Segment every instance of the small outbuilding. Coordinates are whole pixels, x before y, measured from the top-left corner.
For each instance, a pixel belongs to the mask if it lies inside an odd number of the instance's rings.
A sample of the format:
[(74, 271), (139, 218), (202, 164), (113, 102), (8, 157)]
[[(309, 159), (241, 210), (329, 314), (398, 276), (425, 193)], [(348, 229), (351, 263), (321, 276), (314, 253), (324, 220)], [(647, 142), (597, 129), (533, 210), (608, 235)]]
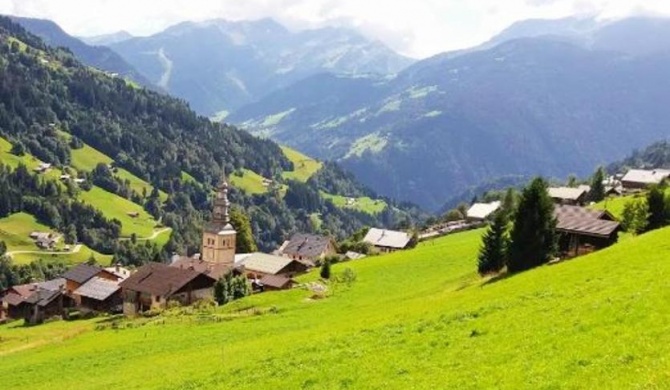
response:
[(266, 275), (283, 275), (290, 278), (307, 271), (308, 267), (305, 263), (288, 257), (278, 256), (257, 252), (244, 257), (240, 261), (237, 265), (243, 267), (245, 273), (249, 279), (256, 279), (261, 278)]
[(620, 225), (609, 212), (600, 210), (593, 210), (577, 206), (562, 205), (556, 206), (554, 214), (557, 221), (556, 230), (559, 235), (559, 249), (564, 257), (574, 257), (595, 251), (612, 245), (618, 241), (618, 234), (621, 229)]
[(556, 204), (563, 205), (578, 205), (580, 206), (586, 204), (590, 190), (590, 187), (586, 186), (580, 186), (575, 188), (569, 187), (552, 187), (548, 189), (549, 195)]
[(381, 252), (389, 253), (398, 250), (405, 249), (411, 240), (411, 236), (406, 232), (389, 230), (385, 229), (371, 228), (363, 239), (363, 242), (369, 243), (371, 245)]
[(490, 217), (491, 215), (499, 209), (501, 205), (501, 201), (495, 201), (490, 203), (475, 203), (468, 209), (466, 217), (470, 221), (483, 221)]
[(310, 266), (315, 266), (326, 257), (332, 255), (336, 254), (335, 244), (332, 238), (328, 237), (311, 234), (297, 233), (292, 236), (288, 241), (284, 242), (277, 252), (279, 255), (288, 257), (295, 260), (301, 261)]

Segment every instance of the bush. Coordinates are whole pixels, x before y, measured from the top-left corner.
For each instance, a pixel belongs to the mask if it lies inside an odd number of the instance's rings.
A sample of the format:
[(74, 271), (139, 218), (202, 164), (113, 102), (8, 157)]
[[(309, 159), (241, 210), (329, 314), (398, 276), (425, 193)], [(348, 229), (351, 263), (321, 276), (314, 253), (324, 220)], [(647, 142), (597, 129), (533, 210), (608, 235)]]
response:
[(330, 262), (327, 258), (323, 263), (320, 270), (320, 274), (321, 278), (326, 280), (330, 279), (331, 273), (331, 266)]

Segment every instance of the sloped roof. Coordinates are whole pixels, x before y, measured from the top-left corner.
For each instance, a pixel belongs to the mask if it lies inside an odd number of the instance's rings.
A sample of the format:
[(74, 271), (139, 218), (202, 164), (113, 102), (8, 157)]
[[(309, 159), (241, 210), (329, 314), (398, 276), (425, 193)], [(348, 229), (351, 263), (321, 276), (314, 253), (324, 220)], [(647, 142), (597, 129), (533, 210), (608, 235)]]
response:
[(281, 275), (264, 275), (259, 281), (262, 285), (279, 289), (282, 289), (294, 282), (291, 278)]
[(211, 280), (213, 284), (215, 279), (193, 270), (174, 267), (159, 263), (152, 262), (142, 267), (136, 272), (119, 284), (121, 288), (160, 296), (168, 296), (176, 292), (190, 282), (199, 277), (205, 277)]
[(283, 249), (282, 253), (291, 256), (301, 256), (305, 258), (313, 258), (321, 256), (325, 252), (327, 251), (328, 246), (331, 242), (331, 238), (312, 234), (297, 233), (292, 236), (288, 244)]
[(652, 170), (630, 169), (624, 176), (621, 180), (624, 182), (629, 182), (645, 184), (658, 184), (669, 177), (670, 177), (670, 170), (660, 169)]
[(73, 281), (77, 283), (82, 284), (97, 275), (101, 272), (104, 271), (100, 266), (90, 265), (83, 263), (72, 268), (63, 274), (62, 276), (64, 279)]
[(495, 201), (490, 203), (475, 203), (468, 209), (467, 214), (467, 218), (480, 219), (485, 219), (500, 208), (501, 202), (499, 201)]
[(32, 283), (20, 285), (16, 285), (7, 290), (12, 290), (18, 295), (24, 298), (31, 296), (35, 292), (40, 289), (44, 289), (50, 291), (57, 291), (61, 289), (65, 284), (65, 278), (58, 278), (51, 280), (42, 282)]
[(369, 243), (374, 246), (402, 249), (406, 247), (411, 238), (409, 234), (405, 232), (381, 229), (375, 228), (371, 228), (362, 241)]
[(261, 253), (254, 253), (244, 259), (239, 263), (244, 266), (245, 270), (259, 272), (261, 273), (275, 275), (292, 263), (297, 261), (290, 258)]
[(115, 293), (120, 290), (119, 283), (98, 277), (94, 277), (74, 291), (74, 294), (94, 299), (101, 301), (105, 300)]
[(571, 200), (575, 201), (579, 199), (583, 196), (589, 191), (584, 187), (579, 187), (575, 188), (567, 187), (554, 187), (548, 188), (548, 192), (550, 197), (556, 199), (560, 199)]
[(30, 304), (35, 304), (41, 307), (46, 306), (52, 302), (57, 298), (62, 295), (61, 291), (57, 290), (58, 291), (51, 291), (43, 289), (40, 289), (34, 293), (24, 301)]
[(195, 259), (187, 257), (180, 257), (171, 263), (170, 267), (175, 267), (183, 269), (190, 269), (207, 275), (217, 280), (226, 275), (233, 270), (232, 266), (222, 263), (208, 262), (201, 259)]
[(556, 206), (554, 214), (557, 220), (556, 230), (565, 232), (580, 234), (598, 237), (608, 237), (617, 230), (620, 226), (619, 222), (611, 220), (611, 215), (605, 211), (593, 210), (575, 206)]
[(24, 302), (27, 297), (24, 297), (16, 293), (12, 292), (5, 294), (2, 298), (2, 302), (6, 302), (9, 305), (13, 306), (17, 306)]

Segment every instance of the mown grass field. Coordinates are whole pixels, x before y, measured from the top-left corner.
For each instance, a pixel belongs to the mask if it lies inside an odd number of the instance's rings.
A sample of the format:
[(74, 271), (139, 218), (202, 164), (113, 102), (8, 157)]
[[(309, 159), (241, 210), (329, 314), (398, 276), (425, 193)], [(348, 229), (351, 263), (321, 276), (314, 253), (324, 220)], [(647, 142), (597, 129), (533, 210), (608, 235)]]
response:
[(25, 165), (30, 169), (36, 168), (39, 164), (38, 160), (32, 156), (28, 155), (21, 156), (17, 156), (11, 153), (10, 152), (12, 148), (12, 144), (4, 138), (0, 137), (0, 162), (8, 166), (13, 169), (19, 166), (21, 163)]
[[(0, 326), (0, 371), (5, 389), (79, 388), (170, 389), (196, 388), (377, 389), (495, 388), (506, 389), (611, 388), (667, 388), (670, 384), (670, 334), (666, 331), (670, 318), (667, 276), (670, 271), (670, 228), (634, 238), (596, 254), (487, 283), (473, 273), (481, 230), (457, 234), (421, 244), (417, 249), (333, 266), (335, 275), (347, 267), (354, 269), (358, 279), (350, 288), (339, 284), (325, 300), (309, 300), (310, 292), (301, 289), (253, 296), (217, 310), (219, 323), (210, 315), (164, 316), (124, 329), (93, 330), (103, 319), (69, 323), (56, 322), (28, 329), (14, 324)], [(244, 315), (247, 308), (256, 308), (258, 315)], [(302, 279), (316, 279), (314, 272)]]
[(85, 246), (82, 246), (79, 252), (68, 254), (64, 253), (60, 254), (30, 253), (29, 254), (21, 253), (12, 255), (12, 261), (16, 264), (28, 264), (34, 261), (41, 259), (47, 262), (61, 262), (66, 264), (73, 265), (85, 262), (92, 256), (96, 259), (97, 263), (105, 266), (110, 265), (113, 256), (101, 254)]
[(242, 190), (248, 194), (260, 194), (268, 192), (268, 187), (263, 185), (263, 177), (255, 172), (248, 169), (243, 169), (241, 177), (235, 172), (229, 176), (230, 184), (235, 187)]
[(16, 213), (0, 219), (0, 241), (4, 241), (8, 247), (8, 251), (30, 251), (39, 250), (32, 239), (29, 237), (30, 233), (35, 231), (40, 232), (48, 232), (55, 233), (52, 229), (38, 222), (35, 217), (29, 214), (21, 212), (22, 213)]
[[(142, 207), (126, 199), (95, 186), (89, 191), (81, 191), (79, 197), (82, 201), (101, 211), (107, 218), (114, 219), (118, 219), (122, 224), (122, 236), (128, 237), (135, 233), (139, 238), (152, 236), (156, 222)], [(127, 214), (135, 212), (138, 213), (139, 217), (133, 218)]]
[(347, 203), (347, 197), (329, 194), (321, 191), (321, 196), (325, 199), (331, 200), (335, 206), (342, 208), (347, 208), (371, 214), (376, 214), (382, 212), (387, 206), (386, 202), (382, 200), (377, 200), (367, 197), (354, 198), (355, 202), (351, 205)]
[(313, 175), (321, 169), (322, 163), (299, 152), (288, 147), (282, 146), (281, 148), (284, 154), (294, 165), (294, 171), (287, 172), (283, 172), (283, 177), (287, 179), (300, 181), (301, 182), (305, 182)]

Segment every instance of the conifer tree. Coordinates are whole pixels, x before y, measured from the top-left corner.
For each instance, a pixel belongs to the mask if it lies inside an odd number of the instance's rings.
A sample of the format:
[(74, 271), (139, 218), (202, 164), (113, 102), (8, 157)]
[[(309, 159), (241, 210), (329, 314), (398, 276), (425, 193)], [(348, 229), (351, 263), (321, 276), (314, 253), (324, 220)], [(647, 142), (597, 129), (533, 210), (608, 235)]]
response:
[(320, 270), (320, 275), (322, 279), (330, 279), (331, 273), (331, 264), (329, 259), (325, 259), (323, 263)]
[(522, 192), (514, 219), (514, 224), (510, 236), (508, 267), (509, 271), (514, 272), (526, 270), (548, 262), (556, 252), (557, 246), (557, 239), (555, 231), (556, 223), (554, 215), (554, 205), (548, 194), (546, 181), (538, 176)]
[(662, 188), (657, 185), (652, 186), (647, 194), (646, 199), (648, 207), (648, 214), (646, 230), (648, 231), (658, 229), (667, 225), (668, 221), (668, 209), (665, 194)]
[(592, 177), (590, 185), (591, 189), (589, 195), (590, 200), (594, 202), (598, 202), (602, 201), (605, 197), (605, 188), (603, 182), (605, 179), (605, 170), (601, 165), (596, 171)]
[(504, 210), (500, 210), (496, 214), (492, 222), (487, 231), (483, 236), (482, 243), (478, 257), (478, 271), (480, 275), (484, 275), (499, 272), (506, 264), (507, 259), (508, 239), (507, 231), (508, 223), (507, 215)]

